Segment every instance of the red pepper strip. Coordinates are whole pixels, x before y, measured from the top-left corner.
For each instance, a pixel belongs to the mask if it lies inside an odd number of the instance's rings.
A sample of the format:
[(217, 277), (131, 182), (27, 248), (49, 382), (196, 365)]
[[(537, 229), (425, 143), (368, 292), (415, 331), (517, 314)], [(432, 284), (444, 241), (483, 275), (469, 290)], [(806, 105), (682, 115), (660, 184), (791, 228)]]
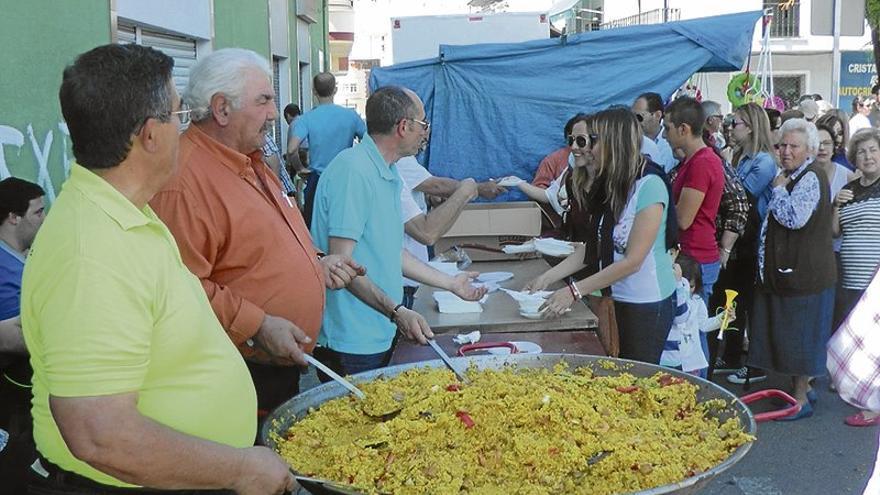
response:
[(619, 386), (615, 388), (618, 392), (619, 392), (628, 394), (636, 391), (640, 389), (639, 388), (638, 386)]
[(684, 381), (682, 378), (674, 377), (670, 375), (662, 375), (658, 380), (658, 381), (662, 387), (684, 383)]
[(457, 384), (451, 384), (446, 387), (446, 390), (451, 392), (460, 391), (460, 386)]
[(457, 411), (456, 415), (462, 422), (465, 425), (466, 429), (470, 429), (474, 427), (475, 423), (468, 413), (464, 411)]

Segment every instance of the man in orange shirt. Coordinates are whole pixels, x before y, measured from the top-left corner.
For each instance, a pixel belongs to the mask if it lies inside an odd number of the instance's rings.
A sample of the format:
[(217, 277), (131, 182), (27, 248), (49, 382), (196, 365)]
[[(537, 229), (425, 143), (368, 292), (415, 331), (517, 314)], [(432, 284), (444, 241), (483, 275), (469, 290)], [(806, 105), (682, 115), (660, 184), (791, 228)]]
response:
[(193, 67), (185, 97), (193, 112), (193, 123), (180, 139), (179, 172), (149, 203), (173, 233), (185, 263), (201, 281), (216, 314), (227, 334), (245, 357), (257, 390), (259, 410), (264, 414), (299, 392), (299, 367), (306, 364), (303, 353), (311, 351), (319, 331), (325, 303), (325, 288), (342, 289), (365, 270), (349, 257), (337, 255), (324, 256), (316, 251), (298, 208), (283, 193), (279, 181), (264, 162), (261, 150), (265, 135), (277, 117), (270, 64), (260, 55), (245, 49), (222, 49), (210, 54)]

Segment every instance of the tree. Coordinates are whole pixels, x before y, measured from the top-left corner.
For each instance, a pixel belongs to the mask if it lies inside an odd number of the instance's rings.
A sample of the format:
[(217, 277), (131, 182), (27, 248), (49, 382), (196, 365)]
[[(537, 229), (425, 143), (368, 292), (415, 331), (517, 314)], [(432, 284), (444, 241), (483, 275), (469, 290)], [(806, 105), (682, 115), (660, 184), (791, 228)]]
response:
[[(880, 0), (866, 0), (866, 18), (871, 29), (871, 35), (875, 67), (880, 68)], [(880, 84), (876, 84), (872, 89), (872, 93), (877, 93), (877, 89)]]

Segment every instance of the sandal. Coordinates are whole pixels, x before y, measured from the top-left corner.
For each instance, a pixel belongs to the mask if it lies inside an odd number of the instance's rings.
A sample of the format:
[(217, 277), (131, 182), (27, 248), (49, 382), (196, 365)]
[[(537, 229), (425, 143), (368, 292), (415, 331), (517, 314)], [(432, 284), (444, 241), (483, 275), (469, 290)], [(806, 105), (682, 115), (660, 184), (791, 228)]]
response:
[(852, 415), (845, 418), (845, 424), (856, 427), (862, 427), (875, 426), (880, 424), (880, 415), (870, 418), (865, 417), (864, 410)]

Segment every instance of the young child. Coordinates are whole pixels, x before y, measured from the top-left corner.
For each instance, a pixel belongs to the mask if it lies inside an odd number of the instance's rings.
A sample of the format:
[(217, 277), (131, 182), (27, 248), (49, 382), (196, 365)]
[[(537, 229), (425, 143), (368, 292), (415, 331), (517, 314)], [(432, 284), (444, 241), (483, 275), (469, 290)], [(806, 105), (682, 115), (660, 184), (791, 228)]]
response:
[[(679, 255), (674, 266), (677, 283), (676, 290), (677, 308), (676, 315), (662, 354), (660, 365), (684, 371), (706, 379), (708, 368), (708, 359), (702, 342), (706, 340), (705, 334), (720, 328), (723, 312), (710, 318), (705, 304), (700, 296), (702, 285), (700, 266), (694, 259), (684, 255)], [(731, 308), (728, 313), (728, 322), (735, 321), (735, 311)]]

